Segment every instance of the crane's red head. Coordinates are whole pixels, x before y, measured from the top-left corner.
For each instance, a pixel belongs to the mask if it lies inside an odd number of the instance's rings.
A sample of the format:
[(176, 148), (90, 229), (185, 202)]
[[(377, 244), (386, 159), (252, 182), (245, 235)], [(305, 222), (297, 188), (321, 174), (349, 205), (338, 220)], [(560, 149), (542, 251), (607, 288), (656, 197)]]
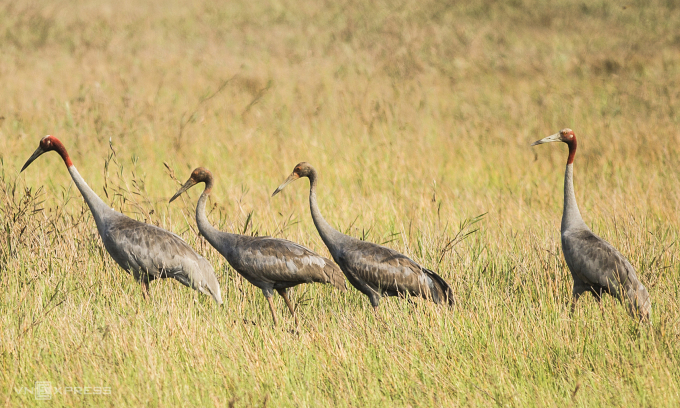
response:
[(567, 164), (573, 163), (574, 158), (577, 145), (576, 137), (572, 129), (567, 128), (563, 128), (560, 132), (539, 140), (533, 143), (532, 146), (533, 146), (545, 143), (562, 141), (567, 144), (569, 148), (569, 154)]
[(199, 167), (194, 169), (186, 183), (184, 184), (170, 200), (169, 202), (173, 201), (183, 193), (195, 185), (199, 183), (204, 182), (206, 185), (204, 192), (204, 194), (209, 194), (212, 188), (213, 178), (212, 173), (207, 169), (203, 167)]
[(305, 177), (312, 179), (316, 176), (315, 170), (309, 163), (305, 162), (299, 162), (295, 167), (293, 171), (289, 177), (276, 189), (272, 195), (272, 197), (279, 193), (286, 185), (300, 178)]
[(27, 161), (24, 165), (21, 170), (22, 171), (27, 168), (30, 164), (40, 156), (45, 153), (51, 151), (55, 151), (60, 154), (65, 163), (67, 167), (74, 166), (63, 144), (55, 137), (51, 135), (47, 135), (40, 140), (39, 146), (32, 155)]
[(194, 169), (190, 176), (190, 180), (196, 181), (194, 182), (196, 183), (204, 182), (206, 183), (210, 181), (212, 181), (212, 173), (207, 169), (203, 167), (199, 167), (195, 169)]

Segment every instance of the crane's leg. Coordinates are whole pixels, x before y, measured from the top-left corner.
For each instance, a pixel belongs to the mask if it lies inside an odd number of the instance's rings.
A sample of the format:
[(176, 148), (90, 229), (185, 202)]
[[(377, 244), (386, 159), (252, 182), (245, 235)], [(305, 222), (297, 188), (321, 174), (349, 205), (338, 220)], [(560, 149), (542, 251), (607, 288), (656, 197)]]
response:
[(149, 292), (149, 283), (148, 279), (142, 279), (141, 281), (143, 298), (147, 301), (150, 297)]
[(574, 311), (575, 313), (576, 305), (577, 301), (580, 296), (574, 295), (571, 300), (570, 310), (569, 314), (570, 318), (573, 317)]
[(601, 289), (599, 290), (594, 290), (592, 293), (598, 303), (598, 305), (602, 314), (606, 313), (605, 312), (604, 307), (602, 302), (602, 298), (603, 290)]
[(287, 293), (287, 289), (277, 289), (277, 291), (284, 299), (295, 321), (296, 327), (298, 326), (298, 320), (291, 302), (288, 297)]
[(586, 284), (579, 280), (574, 279), (574, 284), (573, 288), (571, 305), (570, 310), (569, 316), (572, 317), (575, 311), (576, 304), (580, 297), (586, 292), (590, 291), (590, 288)]
[(369, 299), (373, 308), (373, 312), (374, 316), (378, 321), (382, 322), (382, 318), (379, 312), (379, 302), (380, 296), (374, 293), (369, 294)]
[(277, 326), (278, 324), (274, 308), (273, 301), (273, 296), (266, 296), (266, 297), (268, 301), (272, 317), (274, 322), (274, 326)]

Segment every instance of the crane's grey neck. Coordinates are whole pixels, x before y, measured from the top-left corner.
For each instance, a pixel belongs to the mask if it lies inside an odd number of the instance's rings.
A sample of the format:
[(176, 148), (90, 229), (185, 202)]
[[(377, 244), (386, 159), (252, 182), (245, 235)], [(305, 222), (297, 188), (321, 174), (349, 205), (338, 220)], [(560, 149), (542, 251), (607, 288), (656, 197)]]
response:
[(206, 204), (212, 188), (212, 180), (206, 183), (206, 188), (199, 198), (196, 209), (196, 219), (198, 228), (200, 232), (214, 248), (221, 248), (225, 240), (228, 245), (234, 245), (236, 236), (232, 234), (220, 231), (217, 229), (208, 221), (206, 213)]
[(573, 163), (569, 163), (566, 167), (564, 185), (564, 202), (563, 215), (561, 225), (561, 230), (562, 232), (575, 229), (588, 229), (582, 218), (576, 201), (573, 183)]
[(84, 199), (90, 209), (101, 236), (104, 227), (103, 220), (106, 215), (114, 213), (114, 210), (107, 205), (87, 184), (73, 165), (70, 165), (68, 170), (74, 182)]
[(331, 252), (333, 255), (334, 253), (335, 243), (345, 238), (345, 235), (334, 229), (323, 217), (318, 207), (316, 192), (317, 180), (317, 172), (312, 168), (311, 174), (307, 175), (310, 181), (310, 192), (309, 196), (310, 208), (313, 221), (322, 239)]

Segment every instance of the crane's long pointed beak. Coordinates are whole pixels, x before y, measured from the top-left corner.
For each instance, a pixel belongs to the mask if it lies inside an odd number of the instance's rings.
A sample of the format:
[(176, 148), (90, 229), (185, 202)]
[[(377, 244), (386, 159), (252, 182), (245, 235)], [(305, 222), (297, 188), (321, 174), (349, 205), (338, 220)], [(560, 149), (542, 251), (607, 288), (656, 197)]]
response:
[(20, 171), (20, 173), (24, 171), (28, 166), (46, 151), (42, 149), (43, 148), (39, 146), (30, 157), (23, 166)]
[(533, 146), (545, 143), (561, 141), (561, 137), (560, 133), (555, 133), (557, 134), (554, 134), (539, 140), (531, 144), (531, 146)]
[(169, 201), (169, 203), (170, 203), (180, 196), (183, 193), (193, 186), (197, 184), (197, 182), (190, 178), (175, 194)]
[(298, 179), (299, 179), (299, 175), (295, 173), (293, 173), (273, 192), (272, 197), (279, 193), (285, 186), (294, 181)]

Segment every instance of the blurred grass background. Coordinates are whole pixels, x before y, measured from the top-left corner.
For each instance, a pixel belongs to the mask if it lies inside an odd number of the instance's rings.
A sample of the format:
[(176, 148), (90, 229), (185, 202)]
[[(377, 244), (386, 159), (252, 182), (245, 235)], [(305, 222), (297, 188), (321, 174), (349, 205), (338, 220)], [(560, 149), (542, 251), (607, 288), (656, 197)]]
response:
[[(34, 396), (17, 390), (47, 380), (54, 386), (109, 386), (110, 396), (54, 395), (51, 405), (420, 406), (678, 406), (680, 312), (678, 155), (680, 94), (680, 2), (673, 0), (644, 2), (508, 1), (297, 2), (59, 1), (38, 0), (0, 3), (0, 209), (0, 405), (36, 404)], [(265, 299), (197, 235), (193, 213), (199, 190), (168, 206), (168, 200), (194, 167), (207, 166), (216, 176), (210, 219), (221, 230), (285, 237), (328, 255), (309, 217), (307, 181), (296, 183), (272, 200), (269, 196), (299, 161), (310, 161), (320, 173), (319, 200), (324, 217), (341, 231), (395, 248), (441, 274), (455, 290), (458, 306), (451, 312), (424, 302), (384, 298), (377, 318), (365, 297), (352, 288), (346, 295), (318, 285), (299, 286), (292, 294), (302, 318), (299, 333), (277, 297), (281, 327), (272, 329)], [(214, 264), (226, 300), (223, 308), (171, 281), (152, 283), (150, 302), (142, 300), (140, 287), (105, 254), (91, 217), (57, 154), (45, 155), (18, 177), (19, 169), (46, 133), (62, 139), (82, 176), (99, 195), (123, 213), (177, 232)], [(559, 243), (565, 146), (528, 147), (530, 143), (565, 127), (573, 128), (580, 142), (574, 167), (577, 199), (587, 224), (629, 258), (653, 298), (653, 328), (639, 327), (616, 301), (605, 297), (602, 308), (588, 296), (571, 319), (567, 314), (572, 282)], [(456, 234), (479, 229), (462, 241)]]

